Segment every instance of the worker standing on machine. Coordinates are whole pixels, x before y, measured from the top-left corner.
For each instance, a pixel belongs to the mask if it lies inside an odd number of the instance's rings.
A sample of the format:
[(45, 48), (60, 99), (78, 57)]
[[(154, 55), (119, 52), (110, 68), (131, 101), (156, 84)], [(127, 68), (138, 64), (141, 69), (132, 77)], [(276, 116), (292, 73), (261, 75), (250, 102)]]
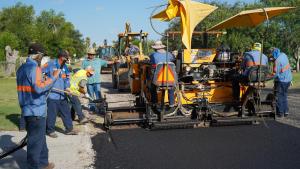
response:
[[(262, 48), (260, 43), (254, 43), (251, 51), (247, 52), (245, 52), (241, 66), (242, 70), (242, 72), (232, 79), (233, 98), (234, 104), (235, 102), (238, 106), (239, 105), (240, 99), (240, 82), (247, 82), (248, 80), (249, 72), (251, 68), (252, 67), (262, 65), (260, 66), (264, 65), (267, 66), (268, 64), (268, 57), (265, 55), (261, 53)], [(260, 59), (261, 55), (262, 57), (261, 63), (260, 64)]]
[(130, 55), (131, 57), (131, 55), (135, 55), (139, 53), (140, 51), (140, 50), (137, 46), (132, 44), (132, 42), (129, 42), (128, 45), (125, 50), (125, 54), (126, 56)]
[(43, 76), (41, 68), (41, 61), (44, 54), (45, 53), (43, 47), (39, 44), (32, 44), (29, 48), (29, 56), (24, 64), (18, 69), (17, 74), (17, 84), (18, 98), (20, 106), (22, 110), (22, 115), (25, 119), (28, 140), (27, 145), (27, 164), (29, 169), (36, 169), (45, 168), (50, 169), (54, 168), (54, 164), (48, 162), (48, 150), (46, 140), (46, 125), (47, 107), (46, 96), (52, 85), (52, 84), (58, 76), (60, 72), (59, 69), (54, 71), (52, 76), (46, 79), (42, 78)]
[(273, 70), (275, 75), (274, 78), (274, 84), (276, 99), (276, 105), (277, 113), (278, 117), (284, 117), (288, 116), (288, 101), (287, 97), (288, 89), (291, 83), (292, 79), (292, 74), (291, 69), (288, 58), (286, 54), (280, 51), (280, 49), (276, 48), (272, 48), (271, 50), (271, 54), (275, 60)]
[[(155, 70), (158, 63), (173, 62), (175, 59), (173, 55), (165, 50), (166, 45), (163, 45), (162, 41), (156, 41), (154, 45), (151, 47), (155, 50), (154, 51), (151, 55), (150, 53), (150, 62), (152, 66), (152, 70)], [(157, 101), (157, 88), (152, 82), (151, 87), (151, 101), (154, 107), (156, 107)], [(168, 89), (169, 107), (174, 107), (175, 103), (174, 92), (174, 88), (170, 88)]]

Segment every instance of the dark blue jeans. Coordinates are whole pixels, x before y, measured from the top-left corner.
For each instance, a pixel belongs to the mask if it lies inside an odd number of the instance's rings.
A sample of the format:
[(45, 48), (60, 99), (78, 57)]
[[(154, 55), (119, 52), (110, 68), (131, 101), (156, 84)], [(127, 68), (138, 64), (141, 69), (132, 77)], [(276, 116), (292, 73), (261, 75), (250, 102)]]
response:
[(96, 83), (92, 84), (87, 84), (87, 89), (88, 93), (90, 96), (91, 97), (94, 99), (101, 99), (101, 87), (100, 83)]
[(27, 144), (27, 159), (28, 169), (39, 169), (44, 167), (48, 165), (48, 150), (47, 146), (45, 133), (46, 131), (46, 119), (45, 117), (31, 116), (26, 116), (25, 118), (24, 116), (26, 123), (26, 127), (28, 139)]
[(287, 115), (289, 110), (288, 105), (287, 95), (288, 93), (288, 89), (290, 85), (290, 82), (281, 82), (277, 81), (276, 80), (274, 88), (275, 87), (276, 102), (276, 106), (277, 114), (280, 115)]
[(80, 120), (81, 120), (85, 117), (82, 111), (82, 109), (80, 101), (78, 97), (73, 95), (71, 96), (69, 96), (70, 104), (71, 102), (72, 107), (77, 115), (79, 119)]
[(55, 132), (55, 126), (57, 114), (60, 113), (63, 123), (66, 129), (66, 131), (70, 131), (74, 128), (73, 127), (71, 116), (71, 110), (67, 100), (57, 100), (49, 99), (48, 97), (47, 104), (47, 131), (46, 129), (47, 134), (49, 134)]
[[(157, 97), (158, 99), (157, 92), (157, 87), (153, 84), (151, 84), (151, 102), (153, 103), (157, 103)], [(174, 88), (170, 88), (169, 90), (168, 88), (168, 93), (169, 105), (174, 105), (175, 103)]]

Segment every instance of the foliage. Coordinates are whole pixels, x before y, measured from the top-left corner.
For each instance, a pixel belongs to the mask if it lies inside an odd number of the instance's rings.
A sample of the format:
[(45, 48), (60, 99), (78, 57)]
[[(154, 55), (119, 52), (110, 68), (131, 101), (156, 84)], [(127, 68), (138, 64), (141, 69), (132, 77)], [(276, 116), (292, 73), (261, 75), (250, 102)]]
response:
[(65, 20), (63, 13), (57, 13), (53, 10), (42, 11), (40, 15), (36, 16), (33, 6), (28, 6), (18, 2), (15, 6), (4, 8), (0, 11), (0, 33), (3, 34), (3, 32), (9, 32), (17, 37), (13, 39), (15, 46), (12, 47), (20, 51), (22, 56), (27, 56), (27, 49), (30, 43), (37, 42), (43, 44), (46, 50), (48, 55), (52, 57), (56, 57), (57, 53), (60, 48), (68, 50), (71, 55), (83, 56), (85, 52), (85, 48), (81, 33), (77, 30), (75, 28), (73, 24)]
[[(300, 8), (299, 10), (300, 0), (288, 0), (284, 1), (278, 0), (261, 0), (254, 3), (244, 3), (238, 2), (232, 5), (225, 2), (223, 3), (216, 1), (210, 1), (209, 3), (218, 7), (218, 9), (206, 18), (196, 27), (195, 31), (203, 31), (243, 10), (253, 9), (265, 7), (282, 6), (293, 6), (298, 8), (286, 14), (270, 19), (269, 24), (265, 23), (255, 28), (247, 28), (239, 29), (235, 28), (226, 30), (228, 32), (219, 39), (218, 43), (224, 43), (230, 46), (232, 51), (237, 52), (243, 52), (249, 49), (254, 42), (261, 42), (263, 38), (265, 41), (264, 45), (265, 45), (264, 52), (267, 53), (268, 49), (274, 46), (279, 48), (289, 56), (289, 57), (293, 64), (300, 57), (297, 52), (300, 47)], [(169, 50), (182, 49), (181, 36), (175, 36), (175, 37), (169, 36)], [(180, 30), (180, 20), (177, 19), (170, 22), (169, 27), (165, 32)], [(192, 40), (192, 46), (198, 45), (198, 48), (202, 47), (202, 37), (194, 36)], [(210, 38), (208, 42), (209, 46), (215, 43), (215, 38)], [(166, 39), (165, 37), (161, 39), (166, 43)]]
[(19, 47), (20, 43), (20, 41), (18, 37), (14, 34), (10, 32), (6, 32), (7, 31), (3, 32), (0, 32), (0, 61), (5, 60), (5, 48), (8, 44), (12, 49)]

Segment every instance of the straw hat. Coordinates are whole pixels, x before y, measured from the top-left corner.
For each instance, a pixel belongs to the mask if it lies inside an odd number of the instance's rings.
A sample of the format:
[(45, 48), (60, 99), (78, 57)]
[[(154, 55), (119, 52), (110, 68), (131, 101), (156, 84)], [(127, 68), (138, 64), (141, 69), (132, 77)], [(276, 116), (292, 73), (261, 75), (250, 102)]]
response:
[(94, 48), (90, 48), (87, 53), (87, 54), (96, 55), (96, 52)]
[(152, 48), (157, 49), (162, 49), (166, 47), (167, 46), (163, 45), (162, 41), (156, 41), (154, 44), (153, 46), (152, 44)]

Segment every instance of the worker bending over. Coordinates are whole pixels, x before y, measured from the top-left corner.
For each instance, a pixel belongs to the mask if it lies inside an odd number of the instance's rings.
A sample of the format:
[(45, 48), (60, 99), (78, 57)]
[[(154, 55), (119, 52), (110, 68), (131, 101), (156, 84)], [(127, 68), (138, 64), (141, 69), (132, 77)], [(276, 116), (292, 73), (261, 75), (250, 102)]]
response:
[(292, 74), (291, 69), (288, 58), (286, 54), (280, 51), (280, 49), (276, 48), (272, 48), (271, 50), (271, 54), (275, 60), (274, 62), (274, 66), (273, 70), (275, 74), (274, 79), (274, 84), (276, 99), (276, 105), (277, 113), (278, 117), (288, 116), (288, 110), (289, 112), (288, 105), (288, 98), (287, 100), (288, 89), (291, 83), (292, 79)]
[(80, 125), (81, 124), (83, 124), (87, 122), (87, 120), (83, 114), (81, 104), (78, 96), (83, 95), (87, 98), (91, 97), (87, 94), (87, 93), (85, 89), (87, 84), (87, 78), (92, 76), (94, 73), (93, 67), (89, 66), (84, 70), (82, 69), (77, 71), (76, 73), (71, 76), (70, 84), (70, 88), (66, 90), (72, 94), (69, 95), (70, 104), (71, 102), (72, 107), (76, 113), (78, 117)]
[[(163, 42), (159, 41), (156, 41), (154, 45), (151, 47), (156, 51), (151, 54), (150, 55), (150, 62), (152, 66), (152, 70), (154, 70), (156, 69), (156, 65), (159, 63), (173, 62), (174, 61), (174, 57), (171, 53), (166, 51), (165, 48), (166, 46), (161, 43)], [(151, 101), (154, 107), (156, 106), (157, 102), (157, 88), (152, 82), (151, 87)], [(169, 107), (174, 107), (175, 102), (174, 93), (174, 88), (170, 88), (168, 89)]]
[(48, 150), (46, 140), (46, 118), (47, 114), (46, 109), (47, 105), (46, 100), (47, 95), (53, 83), (60, 73), (59, 69), (53, 71), (51, 77), (43, 78), (41, 67), (40, 67), (42, 58), (45, 53), (43, 47), (39, 44), (32, 44), (29, 48), (29, 56), (26, 61), (18, 70), (16, 75), (17, 77), (17, 84), (18, 98), (19, 102), (22, 112), (22, 116), (25, 118), (27, 134), (28, 139), (27, 144), (27, 168), (30, 169), (50, 169), (54, 168), (54, 164), (48, 162)]

